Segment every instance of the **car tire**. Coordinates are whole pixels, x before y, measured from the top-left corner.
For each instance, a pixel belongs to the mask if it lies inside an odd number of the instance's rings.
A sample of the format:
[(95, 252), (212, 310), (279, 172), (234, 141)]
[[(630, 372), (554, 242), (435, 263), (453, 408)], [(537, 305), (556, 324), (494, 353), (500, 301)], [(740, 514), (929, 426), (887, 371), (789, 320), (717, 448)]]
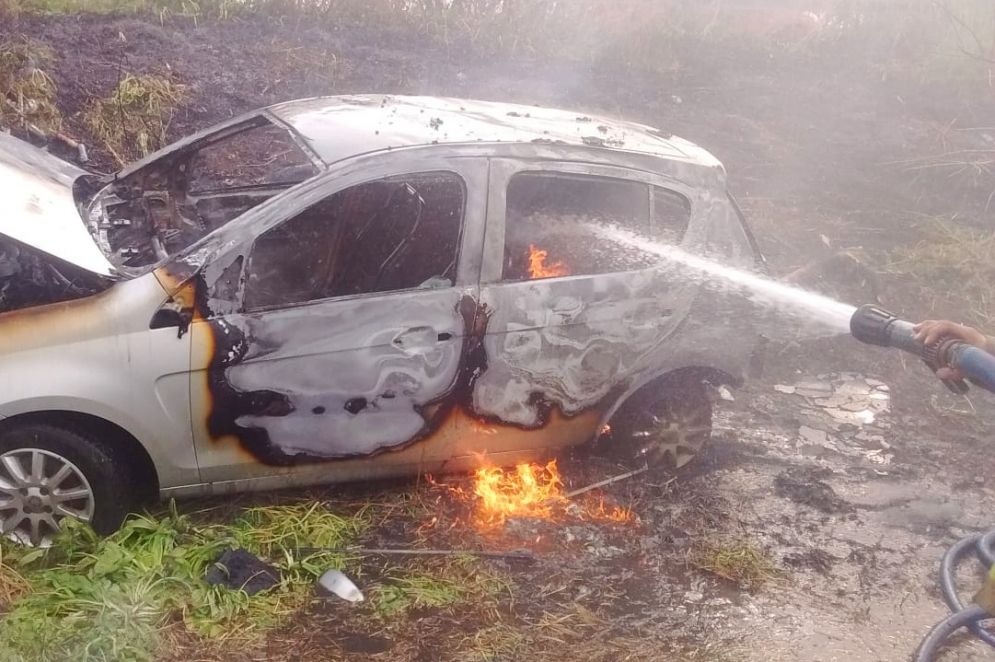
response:
[(88, 523), (97, 534), (106, 535), (117, 530), (136, 502), (127, 462), (111, 447), (65, 428), (43, 424), (30, 423), (10, 428), (0, 433), (0, 533), (29, 546), (47, 546), (58, 529), (58, 522), (65, 517), (74, 517)]
[(689, 380), (673, 381), (665, 380), (646, 387), (635, 393), (623, 404), (612, 418), (608, 438), (603, 440), (609, 456), (627, 463), (635, 462), (648, 465), (652, 468), (660, 467), (680, 469), (701, 452), (710, 439), (712, 427), (712, 403), (705, 384), (699, 381)]

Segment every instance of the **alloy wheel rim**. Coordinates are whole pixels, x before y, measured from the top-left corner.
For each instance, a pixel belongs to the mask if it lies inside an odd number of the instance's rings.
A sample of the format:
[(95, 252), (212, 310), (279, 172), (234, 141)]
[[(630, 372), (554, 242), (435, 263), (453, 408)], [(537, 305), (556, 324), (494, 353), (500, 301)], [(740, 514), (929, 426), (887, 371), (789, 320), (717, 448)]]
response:
[(0, 534), (27, 546), (48, 546), (59, 529), (59, 522), (67, 516), (86, 522), (92, 521), (95, 506), (92, 488), (81, 470), (68, 459), (50, 451), (34, 448), (19, 448), (0, 455)]
[(648, 422), (643, 429), (634, 433), (634, 437), (639, 440), (640, 448), (638, 456), (644, 458), (650, 465), (669, 457), (675, 469), (680, 469), (698, 454), (704, 446), (711, 428), (710, 421), (704, 420), (695, 412), (671, 410), (661, 417), (644, 410)]

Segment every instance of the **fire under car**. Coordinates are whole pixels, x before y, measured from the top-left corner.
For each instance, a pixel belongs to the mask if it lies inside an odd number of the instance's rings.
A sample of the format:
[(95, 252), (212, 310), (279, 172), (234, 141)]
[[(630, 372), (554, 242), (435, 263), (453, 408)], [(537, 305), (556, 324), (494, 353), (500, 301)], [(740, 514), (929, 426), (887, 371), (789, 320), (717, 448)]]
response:
[(591, 443), (681, 466), (710, 436), (712, 405), (706, 385), (740, 383), (757, 342), (748, 334), (716, 323), (700, 306), (702, 285), (661, 268), (661, 254), (639, 246), (670, 245), (716, 257), (726, 264), (755, 270), (763, 260), (727, 188), (722, 164), (696, 145), (642, 125), (546, 108), (440, 98), (353, 96), (295, 100), (236, 117), (174, 144), (109, 177), (90, 173), (0, 132), (0, 522), (3, 534), (33, 545), (49, 543), (63, 517), (79, 518), (106, 534), (148, 499), (366, 480), (428, 472), (438, 474), (540, 459), (567, 447)]

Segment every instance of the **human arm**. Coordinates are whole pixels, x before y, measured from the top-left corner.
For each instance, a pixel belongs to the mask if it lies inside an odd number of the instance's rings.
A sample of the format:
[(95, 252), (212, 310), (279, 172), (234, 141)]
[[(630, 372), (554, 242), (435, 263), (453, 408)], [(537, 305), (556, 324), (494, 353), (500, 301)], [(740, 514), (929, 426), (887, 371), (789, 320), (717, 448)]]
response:
[[(926, 345), (930, 345), (944, 338), (954, 338), (981, 349), (995, 356), (995, 338), (988, 336), (974, 328), (946, 320), (926, 320), (915, 325), (913, 329), (916, 333), (916, 339)], [(947, 380), (963, 379), (964, 375), (958, 371), (950, 368), (941, 368), (937, 373), (938, 378)]]

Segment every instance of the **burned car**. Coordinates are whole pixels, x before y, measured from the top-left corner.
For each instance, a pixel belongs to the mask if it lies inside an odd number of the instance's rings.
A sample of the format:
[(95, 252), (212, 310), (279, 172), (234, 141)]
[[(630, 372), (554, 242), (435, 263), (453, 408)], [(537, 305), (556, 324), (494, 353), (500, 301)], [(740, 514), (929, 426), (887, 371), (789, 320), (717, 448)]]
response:
[(544, 108), (438, 98), (355, 96), (296, 100), (237, 117), (172, 145), (110, 177), (91, 175), (7, 134), (0, 134), (0, 517), (3, 533), (32, 544), (47, 543), (64, 516), (86, 520), (99, 532), (114, 531), (127, 513), (146, 499), (308, 485), (519, 463), (596, 439), (611, 427), (611, 442), (631, 453), (659, 453), (679, 467), (711, 434), (711, 405), (704, 383), (735, 383), (742, 379), (754, 343), (745, 333), (720, 334), (696, 312), (701, 286), (660, 271), (660, 254), (639, 249), (643, 240), (705, 252), (733, 265), (754, 269), (761, 257), (727, 189), (722, 164), (697, 146), (645, 126)]

